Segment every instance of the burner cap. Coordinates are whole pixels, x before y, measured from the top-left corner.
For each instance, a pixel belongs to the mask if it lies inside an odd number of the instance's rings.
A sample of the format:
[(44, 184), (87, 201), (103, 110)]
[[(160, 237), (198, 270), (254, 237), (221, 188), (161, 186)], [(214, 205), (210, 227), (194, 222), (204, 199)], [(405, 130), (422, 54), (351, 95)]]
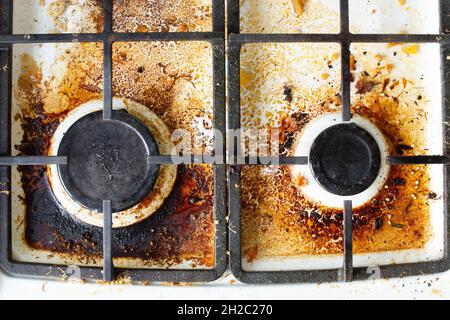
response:
[(111, 120), (103, 120), (103, 113), (99, 111), (86, 115), (73, 124), (64, 135), (58, 150), (58, 155), (68, 156), (68, 164), (58, 166), (58, 173), (64, 187), (71, 197), (81, 205), (93, 210), (102, 211), (103, 200), (111, 200), (113, 212), (123, 211), (132, 207), (144, 199), (152, 189), (158, 177), (159, 165), (148, 164), (148, 157), (160, 154), (156, 143), (146, 126), (134, 117), (123, 111), (113, 111)]
[(316, 139), (311, 148), (310, 155), (310, 161), (313, 173), (316, 179), (323, 188), (332, 193), (342, 196), (347, 196), (359, 194), (369, 188), (376, 179), (379, 173), (381, 165), (381, 156), (379, 147), (374, 139), (368, 132), (357, 125), (352, 123), (344, 123), (330, 127), (322, 132)]

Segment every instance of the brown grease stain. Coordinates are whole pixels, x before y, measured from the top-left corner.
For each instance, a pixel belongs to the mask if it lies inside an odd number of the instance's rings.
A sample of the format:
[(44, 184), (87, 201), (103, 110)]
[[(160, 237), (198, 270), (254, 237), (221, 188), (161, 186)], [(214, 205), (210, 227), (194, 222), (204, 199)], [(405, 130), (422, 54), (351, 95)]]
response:
[[(271, 169), (260, 167), (244, 167), (241, 174), (242, 250), (249, 263), (260, 257), (274, 257), (334, 254), (342, 253), (343, 214), (342, 210), (320, 207), (306, 199), (300, 191), (303, 181), (299, 184), (293, 181), (288, 167), (281, 166)], [(354, 253), (360, 253), (423, 248), (430, 236), (429, 197), (429, 182), (428, 167), (424, 165), (392, 166), (387, 181), (377, 196), (363, 206), (354, 209), (353, 223)], [(424, 123), (426, 123), (426, 113), (416, 113), (414, 108), (400, 107), (399, 97), (402, 93), (385, 93), (386, 87), (371, 87), (363, 98), (353, 105), (353, 112), (370, 120), (382, 131), (386, 138), (392, 155), (410, 155), (425, 154)], [(295, 142), (304, 127), (318, 115), (326, 113), (331, 102), (340, 105), (340, 96), (335, 95), (311, 109), (309, 113), (298, 112), (290, 115), (290, 121), (295, 120), (297, 129), (294, 133), (281, 122), (282, 134), (280, 154), (287, 155), (294, 149)], [(362, 74), (357, 79), (367, 78), (363, 81), (375, 81)], [(381, 78), (387, 74), (371, 73)]]
[[(162, 207), (149, 218), (139, 224), (113, 230), (113, 257), (140, 258), (149, 263), (166, 266), (190, 260), (198, 265), (213, 266), (214, 261), (213, 175), (211, 166), (207, 165), (178, 166), (178, 177), (172, 192), (166, 200)], [(16, 94), (21, 110), (16, 122), (20, 120), (24, 133), (22, 143), (16, 147), (21, 155), (47, 155), (52, 135), (68, 111), (89, 100), (101, 97), (102, 87), (101, 48), (98, 44), (80, 44), (65, 53), (68, 60), (68, 70), (54, 91), (46, 80), (43, 84), (41, 68), (28, 54), (21, 56), (21, 73)], [(51, 191), (45, 167), (19, 167), (25, 196), (23, 200), (26, 208), (26, 226), (24, 238), (33, 249), (50, 251), (56, 253), (70, 253), (82, 263), (94, 263), (94, 259), (102, 256), (102, 229), (78, 221), (59, 206)], [(122, 60), (127, 68), (120, 67), (120, 56), (122, 51), (116, 52), (114, 58), (115, 64), (113, 86), (116, 95), (123, 93), (128, 97), (144, 103), (154, 111), (161, 115), (171, 129), (177, 128), (180, 124), (194, 131), (198, 128), (190, 127), (184, 115), (195, 109), (197, 114), (203, 110), (207, 110), (212, 107), (196, 98), (195, 85), (191, 92), (190, 101), (198, 100), (189, 110), (183, 110), (184, 105), (175, 103), (179, 90), (178, 85), (179, 81), (192, 82), (189, 71), (177, 70), (177, 65), (171, 64), (171, 73), (165, 74), (154, 60)], [(137, 91), (134, 81), (123, 81), (137, 77), (142, 73), (142, 68), (146, 70), (148, 76), (145, 81), (139, 83), (140, 87)], [(160, 54), (158, 63), (170, 64), (164, 61), (164, 54)], [(153, 47), (152, 43), (142, 43), (140, 48)], [(138, 63), (139, 67), (128, 68), (132, 63)], [(170, 80), (161, 82), (161, 77), (165, 77)], [(134, 47), (129, 50), (135, 52), (140, 49)], [(197, 50), (192, 46), (191, 51)]]

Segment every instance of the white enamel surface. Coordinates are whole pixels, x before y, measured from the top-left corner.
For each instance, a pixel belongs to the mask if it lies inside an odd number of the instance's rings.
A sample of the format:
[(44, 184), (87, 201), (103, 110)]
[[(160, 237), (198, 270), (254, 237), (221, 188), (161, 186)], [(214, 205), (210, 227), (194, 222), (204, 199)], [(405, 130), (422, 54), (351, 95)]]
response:
[(309, 0), (304, 2), (305, 9), (308, 13), (308, 19), (305, 14), (300, 18), (295, 11), (291, 0), (245, 0), (240, 2), (241, 32), (246, 33), (332, 33), (336, 34), (340, 32), (339, 11), (339, 0)]
[[(57, 2), (54, 0), (48, 0), (44, 1), (36, 0), (13, 0), (13, 34), (28, 34), (51, 33), (60, 33), (61, 28), (55, 25), (55, 20), (50, 17), (48, 13), (51, 4)], [(95, 32), (95, 24), (89, 20), (90, 16), (89, 3), (93, 0), (78, 0), (76, 1), (70, 1), (63, 13), (56, 18), (65, 25), (67, 29), (63, 32), (70, 33), (91, 33)]]
[(430, 34), (439, 34), (439, 25), (440, 23), (437, 14), (439, 11), (439, 4), (440, 0), (407, 0), (404, 5), (400, 5), (399, 0), (349, 0), (350, 31), (353, 33), (365, 33), (369, 34), (384, 33), (391, 33)]
[[(301, 187), (301, 189), (305, 196), (313, 202), (318, 203), (324, 206), (336, 208), (343, 208), (343, 204), (344, 200), (352, 200), (354, 207), (358, 207), (370, 201), (378, 192), (383, 186), (388, 175), (389, 169), (385, 162), (388, 155), (388, 150), (387, 145), (382, 133), (369, 121), (359, 116), (354, 116), (351, 122), (366, 130), (375, 140), (380, 149), (381, 159), (381, 165), (379, 174), (377, 178), (368, 189), (361, 193), (350, 197), (342, 197), (329, 192), (322, 187), (315, 178), (310, 166), (291, 166), (290, 169), (294, 178), (302, 176), (307, 180), (306, 185)], [(298, 146), (294, 154), (296, 156), (302, 156), (309, 157), (312, 145), (318, 135), (327, 128), (338, 124), (343, 123), (341, 114), (328, 114), (314, 120), (305, 127), (301, 135)]]

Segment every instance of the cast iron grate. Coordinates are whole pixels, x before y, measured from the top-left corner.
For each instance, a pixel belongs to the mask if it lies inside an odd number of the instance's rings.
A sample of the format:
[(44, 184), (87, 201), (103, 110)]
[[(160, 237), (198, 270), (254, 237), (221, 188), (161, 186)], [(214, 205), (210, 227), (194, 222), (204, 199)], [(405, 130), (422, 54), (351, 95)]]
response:
[[(30, 156), (10, 157), (11, 107), (11, 83), (12, 45), (19, 43), (97, 42), (103, 43), (103, 75), (104, 87), (103, 96), (104, 102), (103, 117), (106, 121), (112, 117), (112, 43), (117, 42), (158, 41), (206, 41), (212, 44), (213, 56), (213, 127), (224, 134), (225, 128), (225, 51), (224, 18), (225, 6), (223, 0), (212, 0), (212, 32), (172, 33), (117, 33), (112, 31), (112, 14), (113, 0), (103, 0), (104, 28), (103, 33), (91, 34), (12, 34), (13, 0), (0, 0), (0, 65), (5, 66), (0, 72), (0, 182), (6, 187), (5, 191), (11, 191), (11, 173), (10, 166), (15, 165), (23, 166), (57, 164), (67, 164), (67, 157)], [(226, 266), (225, 182), (225, 164), (214, 164), (214, 189), (215, 251), (215, 263), (212, 269), (204, 270), (118, 269), (114, 268), (111, 251), (112, 241), (112, 225), (111, 200), (105, 199), (103, 203), (104, 224), (103, 229), (103, 268), (89, 267), (80, 267), (81, 278), (87, 280), (98, 280), (113, 281), (120, 273), (126, 273), (126, 277), (134, 281), (204, 282), (216, 280), (224, 273)], [(0, 198), (0, 266), (9, 273), (16, 276), (60, 279), (71, 272), (68, 266), (14, 262), (11, 257), (11, 198), (1, 193)], [(153, 164), (173, 164), (172, 157), (163, 155), (151, 158)], [(202, 163), (202, 157), (192, 156), (193, 163)], [(224, 146), (217, 144), (215, 150), (222, 148), (222, 155)]]
[[(241, 126), (240, 111), (240, 50), (243, 45), (249, 43), (328, 42), (339, 43), (341, 47), (341, 83), (342, 119), (346, 122), (352, 118), (350, 95), (350, 43), (388, 43), (392, 42), (409, 43), (437, 43), (441, 45), (441, 66), (443, 81), (442, 89), (444, 95), (443, 118), (446, 123), (450, 117), (450, 90), (448, 89), (450, 64), (448, 57), (450, 53), (450, 37), (448, 36), (450, 24), (450, 0), (440, 0), (440, 34), (352, 34), (349, 30), (349, 0), (340, 0), (340, 26), (341, 30), (339, 34), (246, 34), (240, 33), (240, 0), (228, 0), (228, 93), (229, 97), (228, 128), (232, 130), (239, 130)], [(239, 189), (241, 166), (233, 164), (228, 168), (229, 184), (228, 200), (230, 215), (230, 226), (234, 232), (229, 233), (231, 270), (238, 279), (247, 283), (280, 283), (303, 282), (328, 282), (340, 280), (348, 281), (370, 278), (366, 268), (353, 268), (352, 239), (352, 201), (344, 201), (343, 242), (344, 240), (343, 268), (336, 270), (327, 270), (263, 272), (247, 272), (242, 267), (241, 238), (241, 226), (240, 215), (241, 209)], [(395, 277), (442, 272), (450, 268), (450, 247), (448, 243), (448, 220), (446, 215), (445, 245), (446, 253), (443, 261), (385, 266), (380, 266), (382, 277)], [(444, 155), (436, 156), (389, 157), (387, 162), (391, 165), (424, 164), (448, 164), (447, 147), (444, 142)], [(308, 159), (282, 158), (280, 164), (287, 163), (301, 165), (308, 164)], [(444, 165), (445, 184), (444, 189), (444, 212), (447, 213), (448, 170)], [(444, 127), (444, 140), (448, 141), (449, 133)], [(240, 150), (240, 142), (237, 138), (235, 151)]]

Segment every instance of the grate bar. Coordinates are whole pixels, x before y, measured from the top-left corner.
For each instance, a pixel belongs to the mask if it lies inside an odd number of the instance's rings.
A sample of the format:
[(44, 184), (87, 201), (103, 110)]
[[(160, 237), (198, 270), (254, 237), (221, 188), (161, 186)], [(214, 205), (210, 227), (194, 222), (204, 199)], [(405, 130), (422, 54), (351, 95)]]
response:
[(378, 43), (439, 43), (446, 44), (450, 43), (450, 37), (438, 34), (431, 35), (425, 34), (345, 34), (341, 33), (339, 34), (229, 34), (229, 41), (234, 44), (257, 43), (270, 43), (309, 42), (315, 43), (318, 42), (325, 42), (340, 43), (344, 42), (351, 43), (355, 42)]
[[(168, 155), (164, 156), (152, 156), (148, 158), (148, 164), (165, 164), (169, 165), (188, 164), (224, 164), (224, 159), (222, 158), (205, 155), (193, 155), (182, 157)], [(68, 162), (68, 158), (63, 156), (5, 156), (0, 158), (0, 166), (25, 165), (66, 165)], [(235, 157), (230, 160), (229, 164), (246, 165), (265, 165), (269, 164), (276, 165), (308, 165), (308, 157), (241, 157), (243, 158)]]
[[(228, 88), (229, 98), (228, 102), (229, 106), (228, 119), (228, 128), (233, 131), (237, 131), (240, 130), (241, 123), (240, 104), (240, 47), (232, 44), (233, 43), (229, 42), (228, 53)], [(242, 142), (241, 139), (236, 139), (236, 144), (231, 143), (231, 141), (228, 141), (228, 151), (230, 155), (235, 155), (239, 154), (239, 150), (242, 150), (241, 145)], [(233, 144), (235, 146), (231, 149)]]
[(30, 43), (50, 43), (73, 42), (99, 42), (103, 41), (107, 39), (107, 34), (12, 34), (8, 35), (0, 35), (0, 44)]
[[(103, 47), (103, 120), (110, 120), (112, 115), (112, 101), (113, 97), (112, 88), (112, 43), (109, 36), (108, 38), (104, 40)], [(103, 0), (104, 20), (104, 34), (110, 34), (112, 30), (112, 0)]]
[(449, 35), (450, 31), (450, 7), (448, 1), (449, 0), (440, 0), (439, 13), (441, 18), (440, 25), (440, 33)]
[[(214, 99), (213, 103), (214, 107), (213, 122), (213, 127), (219, 132), (221, 137), (226, 137), (226, 118), (225, 114), (221, 111), (222, 105), (222, 101), (225, 101), (225, 47), (224, 42), (213, 46), (213, 81), (214, 85), (213, 92)], [(225, 139), (216, 138), (214, 142), (214, 154), (226, 155), (226, 143)]]
[(222, 40), (224, 34), (221, 32), (176, 32), (158, 33), (109, 33), (87, 34), (27, 34), (5, 35), (0, 35), (0, 44), (27, 43), (50, 43), (73, 42), (101, 42), (106, 41), (125, 42), (148, 41), (199, 41)]
[(350, 91), (351, 93), (350, 85), (351, 81), (350, 60), (350, 42), (347, 40), (349, 35), (349, 12), (348, 0), (340, 0), (340, 15), (341, 35), (343, 35), (343, 39), (341, 43), (341, 87), (342, 109), (342, 117), (343, 121), (347, 122), (351, 120), (352, 116), (351, 111), (351, 102)]
[(343, 281), (347, 282), (351, 282), (353, 279), (353, 239), (352, 234), (353, 236), (352, 215), (352, 201), (346, 200), (344, 203), (344, 223), (343, 225), (344, 229), (343, 231), (344, 235), (343, 239), (344, 245), (344, 255), (343, 276)]
[(52, 164), (59, 165), (66, 165), (68, 162), (67, 157), (53, 156), (11, 156), (1, 157), (0, 155), (0, 166), (11, 166), (16, 165), (25, 166), (54, 165)]
[(230, 166), (228, 172), (228, 195), (229, 201), (228, 205), (229, 215), (229, 221), (228, 219), (229, 229), (233, 231), (228, 233), (230, 253), (230, 266), (234, 275), (242, 273), (242, 257), (241, 234), (241, 201), (240, 190), (241, 172), (242, 166)]
[(351, 107), (351, 91), (350, 87), (351, 81), (350, 58), (350, 44), (347, 42), (342, 42), (341, 45), (341, 86), (342, 108), (342, 117), (343, 121), (347, 122), (351, 120), (352, 116)]
[[(199, 32), (185, 33), (172, 32), (168, 33), (133, 33), (91, 34), (41, 34), (19, 35), (0, 35), (0, 44), (29, 43), (50, 43), (73, 42), (96, 42), (111, 41), (118, 42), (157, 41), (206, 41), (221, 40), (224, 34), (220, 32), (207, 32), (203, 33)], [(450, 44), (450, 37), (441, 35), (403, 34), (392, 35), (390, 34), (351, 34), (345, 37), (340, 34), (229, 34), (229, 42), (235, 44), (256, 43), (263, 43), (272, 42), (276, 43), (287, 42), (330, 42), (337, 43), (345, 41), (350, 43), (355, 42), (378, 43), (435, 43)]]
[[(275, 157), (257, 156), (253, 157), (247, 156), (245, 157), (234, 157), (228, 158), (227, 164), (234, 165), (307, 165), (309, 162), (307, 157)], [(161, 156), (152, 156), (148, 158), (148, 163), (151, 164), (200, 164), (225, 164), (223, 157), (215, 157), (207, 155), (204, 156), (198, 155), (178, 156), (165, 155)]]
[(239, 34), (240, 30), (240, 1), (232, 0), (227, 0), (227, 31), (229, 35), (234, 34)]
[(439, 156), (433, 155), (435, 156), (409, 156), (391, 157), (387, 157), (387, 164), (392, 165), (406, 165), (419, 164), (417, 165), (424, 164), (424, 165), (431, 164), (449, 164), (450, 160), (449, 157), (445, 156)]
[(449, 37), (439, 34), (350, 34), (349, 36), (350, 42), (378, 43), (435, 43), (435, 42), (444, 44), (450, 41)]
[(103, 228), (103, 279), (105, 282), (109, 282), (113, 281), (114, 275), (114, 268), (112, 258), (112, 217), (111, 200), (103, 200), (103, 217), (104, 221)]
[[(104, 200), (103, 203), (103, 279), (105, 282), (109, 282), (113, 281), (114, 276), (112, 256), (112, 211), (111, 200)], [(103, 120), (110, 120), (112, 115), (112, 42), (108, 39), (103, 42)], [(104, 18), (104, 33), (110, 33), (112, 29), (112, 0), (103, 0)]]
[(12, 18), (12, 14), (13, 0), (3, 0), (0, 9), (0, 34), (7, 34), (11, 33), (12, 29), (12, 23), (13, 19)]
[(350, 22), (349, 13), (349, 5), (348, 0), (340, 0), (340, 21), (341, 35), (345, 35), (346, 36), (350, 34), (349, 29)]
[(12, 74), (11, 67), (11, 55), (12, 49), (13, 48), (9, 47), (4, 50), (0, 50), (0, 66), (7, 66), (0, 73), (0, 162), (2, 162), (2, 158), (5, 160), (1, 155), (8, 155), (11, 149), (10, 133), (11, 115), (9, 107), (8, 107), (11, 100), (11, 92), (12, 94), (11, 85)]
[(225, 26), (224, 22), (225, 16), (225, 10), (218, 10), (218, 8), (220, 8), (225, 5), (224, 4), (224, 0), (212, 0), (213, 15), (212, 18), (212, 28), (214, 32), (224, 32)]

